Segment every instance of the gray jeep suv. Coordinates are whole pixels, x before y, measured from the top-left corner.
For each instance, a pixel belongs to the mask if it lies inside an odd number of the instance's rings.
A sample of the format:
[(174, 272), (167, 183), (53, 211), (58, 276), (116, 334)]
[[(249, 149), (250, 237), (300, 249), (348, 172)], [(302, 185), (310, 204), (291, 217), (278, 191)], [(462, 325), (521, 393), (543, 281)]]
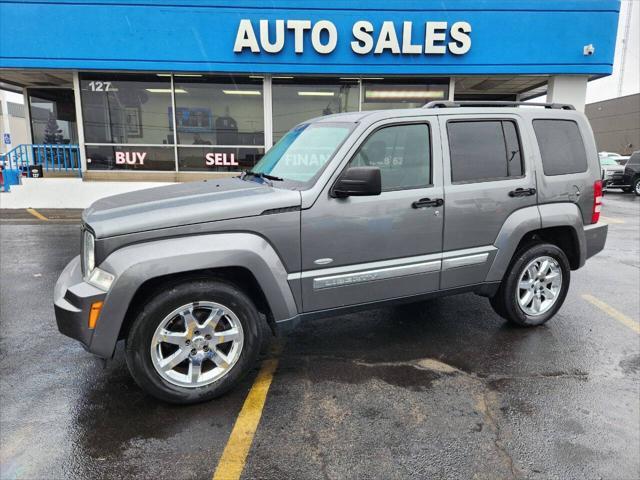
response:
[(82, 254), (71, 261), (57, 281), (54, 300), (59, 331), (80, 341), (87, 350), (104, 359), (112, 358), (117, 341), (125, 339), (127, 364), (136, 382), (150, 394), (173, 403), (192, 403), (216, 397), (235, 385), (256, 361), (265, 330), (275, 332), (309, 318), (466, 292), (487, 296), (498, 315), (520, 326), (545, 324), (559, 310), (567, 294), (571, 273), (604, 247), (608, 226), (598, 223), (602, 194), (600, 167), (592, 132), (585, 116), (567, 105), (459, 102), (433, 102), (420, 109), (357, 112), (325, 116), (300, 124), (285, 135), (252, 169), (237, 177), (181, 184), (118, 195), (98, 201), (83, 213)]

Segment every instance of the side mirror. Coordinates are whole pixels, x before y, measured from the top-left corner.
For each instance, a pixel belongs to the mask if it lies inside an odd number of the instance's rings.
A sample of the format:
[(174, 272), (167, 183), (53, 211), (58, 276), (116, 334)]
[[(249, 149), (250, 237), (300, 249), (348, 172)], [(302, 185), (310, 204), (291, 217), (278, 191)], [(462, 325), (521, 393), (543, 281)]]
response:
[(339, 198), (345, 198), (351, 196), (369, 196), (380, 195), (381, 191), (381, 173), (379, 167), (350, 167), (338, 179), (332, 190), (332, 196)]

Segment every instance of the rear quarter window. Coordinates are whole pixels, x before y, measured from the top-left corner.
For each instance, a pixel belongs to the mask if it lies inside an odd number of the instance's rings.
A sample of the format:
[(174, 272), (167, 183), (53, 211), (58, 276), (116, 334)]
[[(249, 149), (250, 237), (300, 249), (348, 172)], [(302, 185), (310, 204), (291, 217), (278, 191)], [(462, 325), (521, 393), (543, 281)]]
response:
[(542, 119), (532, 121), (541, 156), (545, 175), (551, 176), (585, 172), (587, 168), (587, 157), (583, 140), (576, 122), (569, 120)]

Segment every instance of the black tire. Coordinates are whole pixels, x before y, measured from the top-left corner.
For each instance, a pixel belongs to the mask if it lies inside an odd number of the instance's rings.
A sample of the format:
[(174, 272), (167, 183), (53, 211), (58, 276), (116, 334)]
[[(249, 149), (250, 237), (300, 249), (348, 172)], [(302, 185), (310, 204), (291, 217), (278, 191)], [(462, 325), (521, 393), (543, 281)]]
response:
[(635, 178), (632, 185), (633, 185), (633, 190), (636, 196), (640, 196), (640, 177), (636, 177), (638, 178)]
[[(497, 314), (515, 325), (528, 327), (542, 325), (552, 318), (561, 307), (566, 297), (570, 283), (570, 265), (565, 253), (557, 246), (547, 243), (538, 243), (522, 248), (516, 253), (496, 295), (490, 299), (491, 306)], [(520, 306), (516, 297), (520, 277), (529, 263), (541, 256), (551, 257), (557, 261), (562, 273), (562, 283), (555, 303), (544, 313), (537, 315), (528, 315)]]
[[(139, 311), (126, 339), (126, 359), (129, 370), (136, 383), (149, 394), (163, 401), (178, 404), (191, 404), (206, 401), (220, 396), (235, 386), (253, 367), (259, 355), (264, 329), (259, 326), (261, 319), (255, 306), (245, 292), (233, 284), (220, 280), (210, 280), (202, 279), (159, 288)], [(159, 324), (169, 313), (182, 306), (194, 302), (207, 302), (219, 303), (233, 311), (242, 326), (243, 334), (242, 350), (236, 362), (224, 376), (208, 385), (200, 387), (185, 387), (174, 385), (163, 378), (154, 367), (150, 351), (152, 338)]]

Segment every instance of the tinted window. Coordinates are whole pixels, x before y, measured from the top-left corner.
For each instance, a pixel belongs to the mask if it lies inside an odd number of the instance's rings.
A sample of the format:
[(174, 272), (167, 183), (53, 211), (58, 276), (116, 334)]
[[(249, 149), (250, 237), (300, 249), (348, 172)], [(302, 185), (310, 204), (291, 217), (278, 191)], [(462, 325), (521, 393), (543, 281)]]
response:
[(510, 121), (461, 121), (449, 122), (447, 126), (450, 150), (452, 182), (464, 182), (521, 176), (523, 174), (521, 148), (517, 131), (515, 124)]
[(640, 164), (640, 152), (634, 152), (631, 156), (628, 162), (628, 165), (632, 165), (635, 166)]
[(523, 174), (521, 151), (519, 139), (515, 124), (513, 122), (503, 121), (502, 126), (505, 137), (505, 143), (507, 150), (507, 176), (522, 176)]
[(380, 168), (383, 191), (412, 188), (430, 185), (430, 142), (429, 127), (424, 124), (413, 124), (388, 127), (380, 129), (369, 136), (348, 166), (374, 166)]
[(544, 173), (549, 176), (583, 172), (587, 170), (587, 160), (585, 148), (577, 124), (568, 120), (534, 120), (533, 125), (542, 158)]

